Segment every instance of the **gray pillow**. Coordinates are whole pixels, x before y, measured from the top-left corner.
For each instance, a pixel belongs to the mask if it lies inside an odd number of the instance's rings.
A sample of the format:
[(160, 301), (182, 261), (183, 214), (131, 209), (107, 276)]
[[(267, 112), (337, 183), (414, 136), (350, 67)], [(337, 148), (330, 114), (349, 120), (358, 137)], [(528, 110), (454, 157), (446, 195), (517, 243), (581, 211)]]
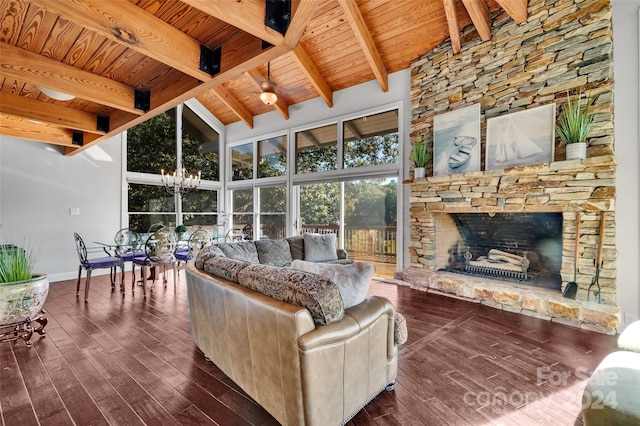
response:
[(304, 261), (319, 262), (334, 260), (338, 259), (336, 248), (336, 234), (320, 234), (307, 233), (303, 234), (304, 244)]
[(289, 243), (285, 240), (273, 240), (268, 239), (264, 240), (256, 240), (255, 243), (260, 263), (273, 266), (288, 267), (291, 263), (293, 259), (292, 258)]
[(375, 267), (371, 263), (360, 262), (347, 265), (309, 262), (298, 260), (294, 260), (291, 265), (291, 269), (314, 273), (331, 280), (337, 285), (343, 300), (344, 308), (347, 309), (361, 303), (366, 297), (370, 281), (375, 271)]
[(256, 264), (260, 263), (255, 245), (253, 241), (242, 241), (244, 242), (229, 243), (225, 243), (217, 245), (220, 249), (227, 257), (239, 260), (243, 260), (248, 262), (252, 264)]

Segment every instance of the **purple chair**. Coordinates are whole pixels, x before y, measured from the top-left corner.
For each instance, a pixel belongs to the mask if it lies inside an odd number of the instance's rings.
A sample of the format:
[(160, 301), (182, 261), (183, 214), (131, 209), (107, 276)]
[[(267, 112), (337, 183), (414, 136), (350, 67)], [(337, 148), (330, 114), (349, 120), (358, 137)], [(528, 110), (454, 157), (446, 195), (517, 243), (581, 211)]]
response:
[(104, 269), (109, 268), (110, 270), (112, 292), (115, 290), (115, 272), (118, 265), (121, 269), (122, 274), (121, 287), (122, 292), (124, 289), (124, 264), (121, 258), (112, 256), (88, 259), (88, 250), (82, 238), (76, 233), (74, 233), (75, 241), (80, 263), (78, 275), (76, 296), (79, 296), (82, 269), (86, 269), (85, 297), (85, 302), (87, 301), (89, 292), (91, 275), (94, 269)]

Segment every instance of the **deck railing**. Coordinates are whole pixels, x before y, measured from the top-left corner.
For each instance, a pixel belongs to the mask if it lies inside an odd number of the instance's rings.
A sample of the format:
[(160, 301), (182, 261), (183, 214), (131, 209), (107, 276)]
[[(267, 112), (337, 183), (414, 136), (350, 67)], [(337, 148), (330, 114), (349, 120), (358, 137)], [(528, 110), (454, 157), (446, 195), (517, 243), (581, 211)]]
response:
[[(395, 257), (397, 253), (396, 240), (397, 242), (397, 227), (393, 226), (345, 226), (345, 239), (344, 246), (347, 251), (355, 255), (384, 256)], [(333, 233), (338, 234), (339, 225), (324, 225), (302, 224), (302, 232), (324, 234)]]

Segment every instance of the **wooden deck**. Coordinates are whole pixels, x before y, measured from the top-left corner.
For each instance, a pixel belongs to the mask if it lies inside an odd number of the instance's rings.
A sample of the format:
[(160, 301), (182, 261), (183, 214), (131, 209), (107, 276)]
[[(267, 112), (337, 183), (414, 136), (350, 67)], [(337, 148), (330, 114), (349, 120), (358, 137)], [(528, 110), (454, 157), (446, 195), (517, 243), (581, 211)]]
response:
[[(34, 336), (33, 348), (27, 349), (22, 341), (0, 344), (0, 412), (3, 425), (179, 425), (276, 425), (271, 416), (249, 398), (212, 364), (206, 362), (191, 340), (186, 299), (185, 273), (174, 287), (171, 277), (168, 288), (157, 287), (145, 300), (139, 291), (135, 296), (111, 293), (107, 276), (94, 277), (88, 305), (75, 298), (75, 281), (53, 283), (45, 306), (49, 319), (46, 337)], [(395, 391), (381, 393), (352, 420), (351, 425), (494, 425), (580, 425), (581, 395), (586, 376), (615, 345), (615, 336), (602, 335), (390, 284), (373, 282), (369, 293), (387, 296), (407, 319), (410, 340), (400, 348), (398, 381)]]

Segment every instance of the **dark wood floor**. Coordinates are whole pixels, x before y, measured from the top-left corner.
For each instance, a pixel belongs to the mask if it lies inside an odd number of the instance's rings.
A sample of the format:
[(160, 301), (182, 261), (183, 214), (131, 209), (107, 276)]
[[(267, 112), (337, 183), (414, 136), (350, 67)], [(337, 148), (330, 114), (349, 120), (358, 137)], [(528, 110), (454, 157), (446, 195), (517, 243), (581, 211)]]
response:
[[(93, 278), (89, 304), (76, 300), (74, 281), (52, 283), (45, 307), (49, 320), (46, 337), (34, 336), (33, 348), (27, 349), (22, 341), (0, 344), (0, 411), (3, 425), (127, 425), (146, 424), (273, 425), (277, 423), (266, 412), (254, 403), (211, 363), (207, 363), (190, 338), (185, 284), (182, 280), (174, 287), (170, 277), (168, 289), (158, 287), (144, 300), (140, 292), (122, 298), (117, 291), (112, 295), (107, 277)], [(581, 394), (588, 374), (615, 345), (615, 337), (602, 335), (390, 284), (372, 283), (371, 293), (387, 296), (407, 319), (410, 339), (400, 350), (398, 379), (395, 391), (382, 393), (352, 420), (351, 425), (472, 425), (495, 424), (580, 425)]]

